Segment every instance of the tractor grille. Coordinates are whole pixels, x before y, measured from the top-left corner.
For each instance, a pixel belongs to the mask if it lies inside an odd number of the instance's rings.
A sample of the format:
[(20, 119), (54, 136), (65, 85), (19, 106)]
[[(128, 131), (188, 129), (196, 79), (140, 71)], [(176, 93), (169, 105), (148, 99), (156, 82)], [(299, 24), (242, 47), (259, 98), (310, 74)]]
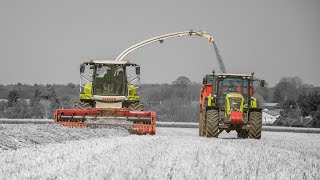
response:
[(230, 111), (240, 111), (240, 107), (242, 102), (242, 98), (238, 97), (229, 97), (228, 100), (229, 98), (230, 106)]

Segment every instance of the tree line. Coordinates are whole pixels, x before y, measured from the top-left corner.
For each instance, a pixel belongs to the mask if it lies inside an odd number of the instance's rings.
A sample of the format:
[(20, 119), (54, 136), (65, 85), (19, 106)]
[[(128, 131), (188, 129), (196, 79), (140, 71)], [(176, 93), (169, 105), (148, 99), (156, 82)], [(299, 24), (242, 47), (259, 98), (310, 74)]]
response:
[(198, 83), (192, 83), (187, 77), (181, 76), (174, 81), (170, 84), (146, 84), (141, 86), (140, 95), (141, 99), (144, 104), (145, 109), (155, 111), (157, 114), (157, 120), (162, 121), (187, 122), (197, 122), (199, 115), (199, 107), (200, 91), (202, 84)]
[[(0, 118), (52, 118), (55, 109), (62, 108), (72, 108), (74, 102), (79, 100), (79, 86), (71, 83), (64, 85), (23, 85), (19, 83), (15, 85), (0, 85), (0, 99), (6, 100), (0, 102)], [(187, 77), (181, 76), (169, 84), (142, 84), (138, 90), (142, 101), (146, 110), (156, 111), (158, 120), (164, 121), (198, 122), (199, 114), (199, 99), (202, 83), (191, 82)], [(265, 102), (270, 102), (279, 103), (278, 107), (281, 109), (280, 116), (277, 121), (277, 125), (291, 126), (294, 121), (302, 117), (311, 117), (315, 120), (312, 127), (320, 127), (320, 87), (315, 87), (311, 85), (303, 84), (302, 80), (298, 77), (284, 77), (273, 88), (266, 82), (264, 87), (260, 87), (255, 84), (254, 96), (257, 98), (262, 109)]]
[(37, 119), (41, 119), (48, 118), (52, 119), (55, 109), (64, 108), (68, 108), (72, 107), (73, 102), (78, 98), (79, 86), (71, 83), (67, 85), (40, 85), (36, 84), (32, 86), (30, 85), (24, 85), (20, 83), (14, 85), (0, 85), (0, 118), (26, 119), (30, 118)]

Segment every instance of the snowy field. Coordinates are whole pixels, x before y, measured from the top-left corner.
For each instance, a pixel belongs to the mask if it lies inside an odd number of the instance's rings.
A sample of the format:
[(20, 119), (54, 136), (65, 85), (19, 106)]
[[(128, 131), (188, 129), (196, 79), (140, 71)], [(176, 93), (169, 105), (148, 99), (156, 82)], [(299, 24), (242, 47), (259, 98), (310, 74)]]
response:
[(192, 128), (158, 128), (156, 136), (145, 136), (131, 135), (124, 129), (72, 129), (51, 124), (45, 125), (31, 125), (0, 125), (0, 134), (2, 149), (0, 149), (0, 179), (7, 179), (320, 179), (320, 134), (310, 134), (283, 132), (262, 132), (262, 140), (242, 139), (236, 139), (236, 133), (221, 134), (218, 139), (210, 139), (198, 136), (198, 129)]

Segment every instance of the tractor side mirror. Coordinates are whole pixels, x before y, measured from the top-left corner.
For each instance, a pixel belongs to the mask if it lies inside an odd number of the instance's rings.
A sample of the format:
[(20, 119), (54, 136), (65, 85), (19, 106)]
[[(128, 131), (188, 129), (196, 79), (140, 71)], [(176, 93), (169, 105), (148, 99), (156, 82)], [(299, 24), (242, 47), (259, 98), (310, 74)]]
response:
[(207, 84), (207, 78), (203, 78), (203, 85)]
[(85, 66), (86, 65), (82, 64), (80, 66), (80, 73), (84, 73), (85, 71)]
[(265, 80), (261, 80), (260, 83), (260, 87), (264, 87), (265, 85)]
[(139, 75), (140, 75), (140, 66), (136, 66), (136, 74)]

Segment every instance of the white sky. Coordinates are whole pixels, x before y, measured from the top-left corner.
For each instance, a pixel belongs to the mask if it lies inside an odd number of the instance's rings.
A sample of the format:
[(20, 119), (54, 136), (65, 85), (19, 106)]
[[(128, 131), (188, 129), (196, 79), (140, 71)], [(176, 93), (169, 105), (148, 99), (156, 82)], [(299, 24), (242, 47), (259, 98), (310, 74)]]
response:
[[(41, 83), (79, 83), (79, 63), (91, 59), (113, 59), (123, 50), (136, 43), (152, 37), (172, 32), (201, 29), (213, 34), (215, 38), (228, 72), (237, 73), (248, 73), (255, 71), (256, 76), (264, 79), (273, 86), (284, 76), (300, 76), (305, 83), (320, 86), (319, 74), (320, 60), (320, 1), (281, 0), (261, 1), (250, 0), (240, 1), (174, 1), (170, 0), (152, 1), (125, 1), (121, 0), (113, 1), (87, 1), (83, 0), (63, 1), (36, 1), (32, 0), (22, 1), (0, 0), (0, 84), (14, 84), (19, 82), (28, 84)], [(202, 38), (193, 37), (168, 40), (162, 44), (156, 43), (134, 52), (125, 58), (141, 65), (142, 83), (171, 83), (179, 76), (184, 75), (194, 81), (201, 82), (204, 75), (210, 73), (213, 68), (218, 69), (218, 65), (212, 45)]]

